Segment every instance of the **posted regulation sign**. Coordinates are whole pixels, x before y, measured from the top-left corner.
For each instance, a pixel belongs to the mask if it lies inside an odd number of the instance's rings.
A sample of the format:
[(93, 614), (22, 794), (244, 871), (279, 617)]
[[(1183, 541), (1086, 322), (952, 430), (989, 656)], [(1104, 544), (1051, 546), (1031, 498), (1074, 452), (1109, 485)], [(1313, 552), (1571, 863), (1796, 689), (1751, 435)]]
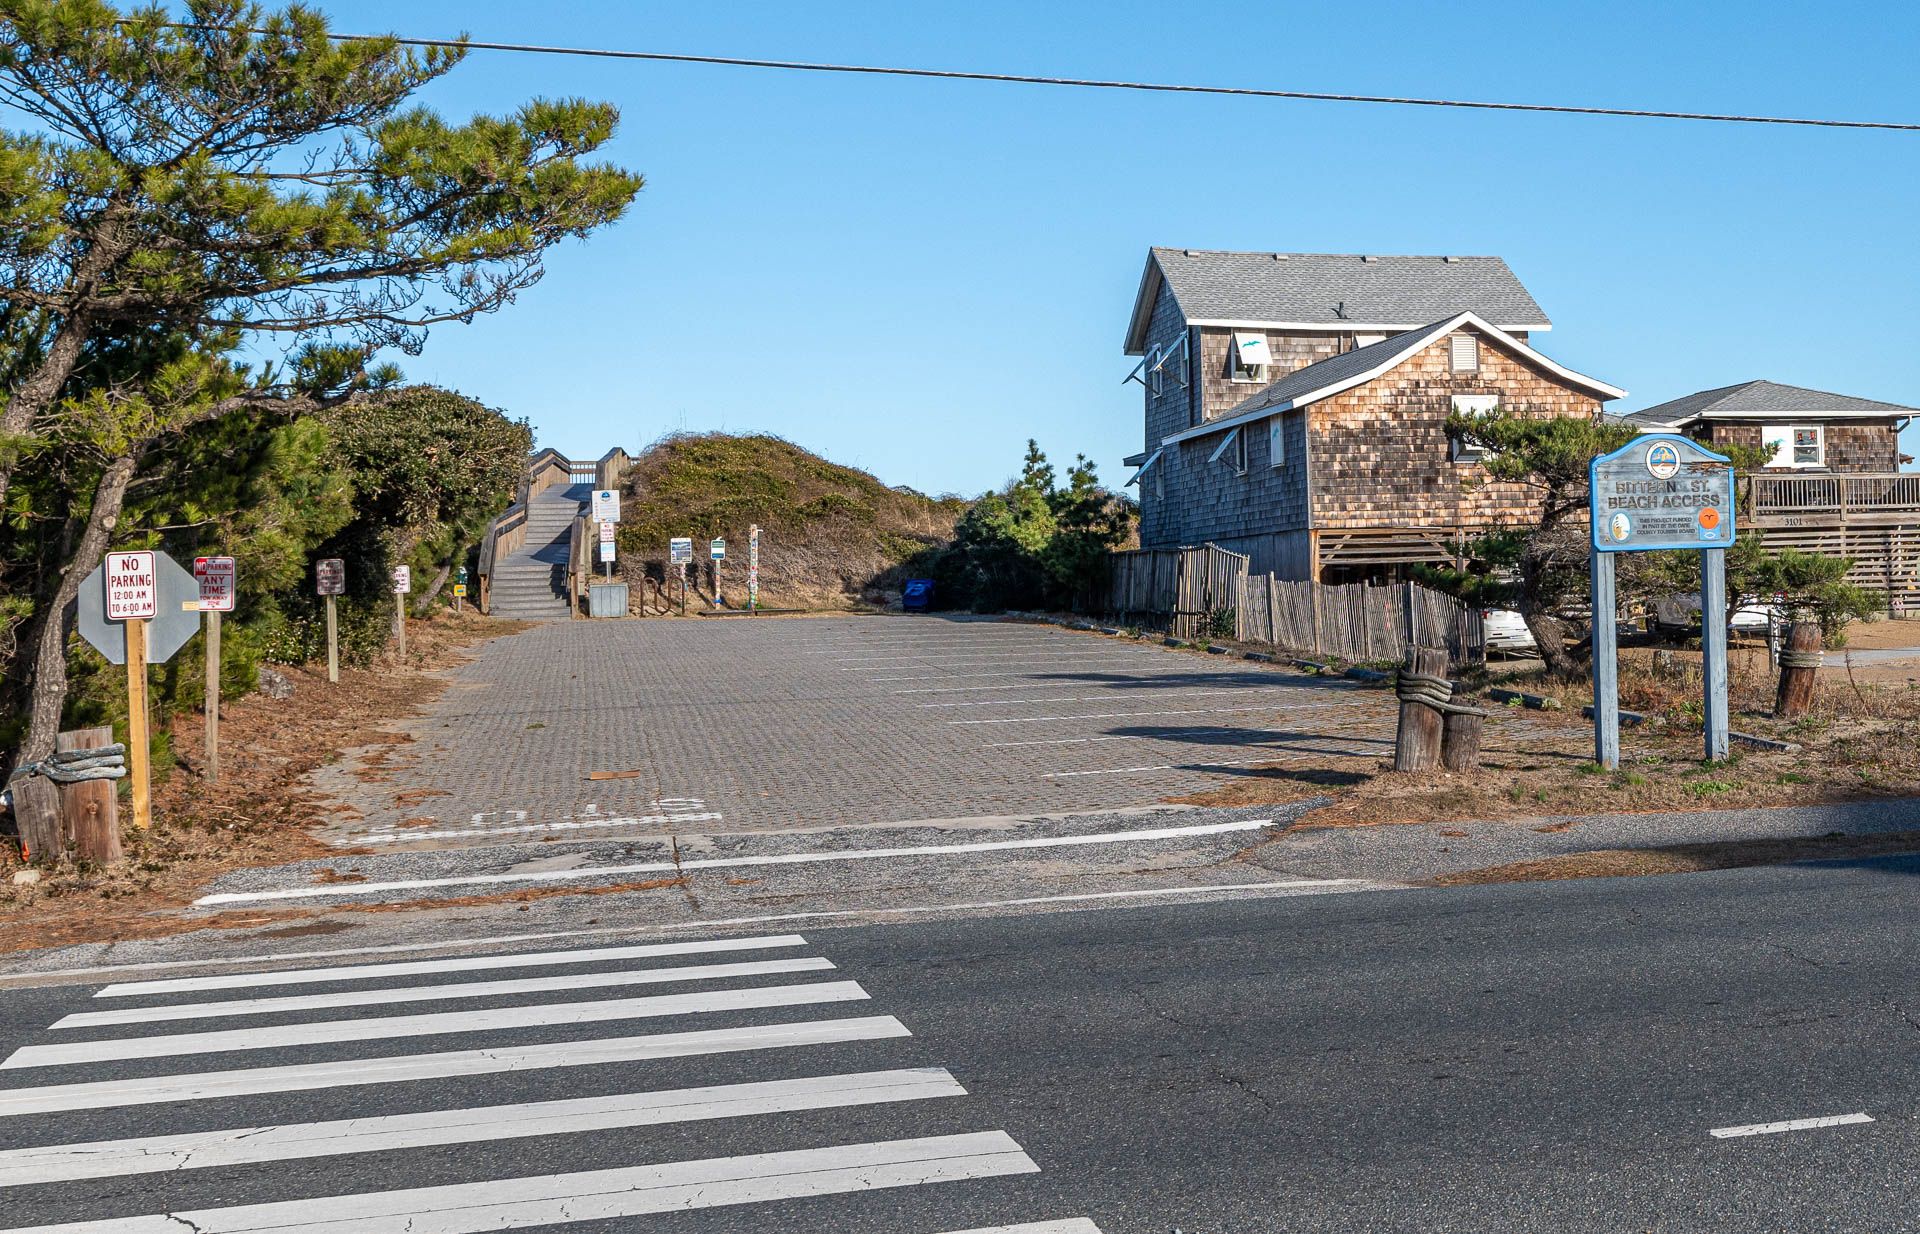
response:
[(199, 586), (199, 602), (202, 611), (233, 612), (237, 569), (235, 558), (216, 555), (216, 557), (195, 557), (194, 574)]
[(1735, 541), (1734, 475), (1729, 459), (1677, 434), (1650, 434), (1634, 439), (1620, 449), (1594, 459), (1590, 465), (1592, 543), (1597, 552), (1611, 552), (1671, 549), (1725, 549)]
[(158, 608), (158, 588), (157, 571), (154, 551), (109, 553), (105, 558), (104, 583), (106, 594), (106, 615), (109, 620), (120, 621), (154, 618)]

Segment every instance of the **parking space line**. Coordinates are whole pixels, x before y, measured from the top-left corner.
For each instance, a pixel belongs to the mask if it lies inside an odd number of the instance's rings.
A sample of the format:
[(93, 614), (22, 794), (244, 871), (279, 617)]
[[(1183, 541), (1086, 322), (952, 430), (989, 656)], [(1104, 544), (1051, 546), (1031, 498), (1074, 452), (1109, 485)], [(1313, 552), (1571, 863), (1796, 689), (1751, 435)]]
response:
[(1711, 1129), (1709, 1134), (1716, 1138), (1735, 1138), (1867, 1123), (1876, 1121), (1865, 1113), (1861, 1112), (1852, 1114), (1816, 1117)]
[[(1094, 695), (958, 701), (915, 704), (919, 709), (950, 709), (995, 706), (1007, 706), (1085, 701), (1104, 701), (1127, 696), (1128, 690), (1120, 689)], [(1240, 695), (1289, 692), (1297, 688), (1288, 686), (1231, 686), (1214, 688), (1171, 688), (1156, 692), (1155, 697), (1210, 695)], [(1290, 711), (1304, 708), (1290, 707)]]
[(1275, 709), (1274, 703), (1231, 707), (1177, 710), (1157, 709), (1150, 711), (1026, 717), (1003, 717), (980, 719), (946, 721), (948, 725), (965, 726), (1028, 723), (1091, 719), (1128, 718), (1152, 716), (1213, 714)]

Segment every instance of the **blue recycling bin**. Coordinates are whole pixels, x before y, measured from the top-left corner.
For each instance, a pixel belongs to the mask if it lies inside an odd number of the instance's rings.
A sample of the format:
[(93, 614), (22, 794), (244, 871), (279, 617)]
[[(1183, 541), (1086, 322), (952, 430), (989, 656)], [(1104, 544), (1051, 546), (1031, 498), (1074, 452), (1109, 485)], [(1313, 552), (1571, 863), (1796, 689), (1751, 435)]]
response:
[(902, 595), (902, 608), (908, 611), (926, 611), (930, 609), (934, 591), (934, 582), (929, 579), (909, 579), (904, 583)]

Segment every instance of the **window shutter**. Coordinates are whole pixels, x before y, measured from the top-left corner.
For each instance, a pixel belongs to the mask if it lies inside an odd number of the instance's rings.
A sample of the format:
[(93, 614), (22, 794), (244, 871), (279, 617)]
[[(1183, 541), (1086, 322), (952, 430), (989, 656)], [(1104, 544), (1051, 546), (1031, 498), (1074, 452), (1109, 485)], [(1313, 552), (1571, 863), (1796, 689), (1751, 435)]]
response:
[(1276, 468), (1284, 466), (1286, 461), (1285, 453), (1284, 416), (1276, 415), (1268, 420), (1268, 429), (1270, 466)]

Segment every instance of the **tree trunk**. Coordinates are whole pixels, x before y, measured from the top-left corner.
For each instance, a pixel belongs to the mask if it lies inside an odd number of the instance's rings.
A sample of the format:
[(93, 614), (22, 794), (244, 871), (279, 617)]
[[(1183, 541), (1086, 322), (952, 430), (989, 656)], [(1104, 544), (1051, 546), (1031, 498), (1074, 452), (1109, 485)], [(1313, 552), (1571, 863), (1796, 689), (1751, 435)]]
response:
[(53, 751), (65, 698), (67, 682), (66, 648), (69, 629), (67, 612), (87, 575), (103, 560), (111, 534), (119, 519), (125, 495), (136, 465), (134, 457), (127, 455), (112, 460), (99, 479), (84, 533), (45, 612), (41, 614), (36, 633), (29, 701), (28, 735), (17, 757), (20, 762), (39, 761)]
[(451, 565), (443, 564), (439, 569), (429, 587), (414, 600), (413, 611), (415, 616), (424, 616), (430, 613), (434, 602), (450, 573)]
[(1527, 612), (1523, 610), (1523, 620), (1533, 638), (1550, 674), (1561, 679), (1571, 679), (1581, 674), (1581, 666), (1577, 658), (1568, 651), (1566, 643), (1567, 623), (1545, 612)]
[[(1403, 698), (1400, 704), (1394, 766), (1395, 771), (1416, 771), (1429, 770), (1439, 765), (1443, 732), (1443, 713), (1426, 703)], [(1415, 647), (1409, 648), (1403, 671), (1409, 674), (1443, 679), (1447, 675), (1449, 659), (1445, 648)]]
[(1809, 711), (1815, 695), (1818, 671), (1815, 664), (1805, 662), (1817, 659), (1823, 647), (1823, 634), (1817, 622), (1796, 621), (1791, 624), (1783, 651), (1774, 716), (1781, 719), (1791, 719), (1803, 716)]

